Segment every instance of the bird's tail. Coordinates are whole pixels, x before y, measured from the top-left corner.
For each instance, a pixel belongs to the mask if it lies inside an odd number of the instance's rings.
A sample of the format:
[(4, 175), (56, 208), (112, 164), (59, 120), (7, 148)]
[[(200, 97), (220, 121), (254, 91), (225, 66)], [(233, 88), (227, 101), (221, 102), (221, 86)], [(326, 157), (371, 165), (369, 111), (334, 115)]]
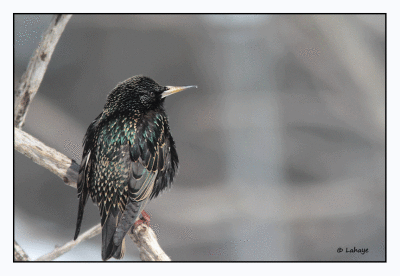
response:
[(113, 237), (115, 233), (118, 223), (119, 219), (121, 216), (121, 214), (119, 210), (117, 214), (110, 213), (103, 226), (102, 231), (102, 259), (105, 261), (113, 257), (117, 259), (121, 259), (124, 255), (125, 248), (124, 244), (126, 243), (122, 242), (120, 246), (116, 246), (113, 242)]
[(113, 241), (116, 246), (120, 246), (126, 234), (133, 225), (138, 218), (145, 206), (148, 200), (148, 199), (139, 202), (135, 202), (131, 201), (126, 205), (126, 207), (125, 211), (121, 219), (115, 232), (115, 234), (113, 238)]
[(120, 211), (116, 214), (110, 213), (103, 226), (102, 231), (102, 259), (105, 261), (112, 257), (119, 259), (124, 256), (125, 246), (125, 237), (130, 228), (131, 228), (143, 209), (145, 204), (147, 200), (143, 200), (145, 201), (137, 202), (130, 201), (126, 206), (124, 213), (123, 212), (122, 216)]

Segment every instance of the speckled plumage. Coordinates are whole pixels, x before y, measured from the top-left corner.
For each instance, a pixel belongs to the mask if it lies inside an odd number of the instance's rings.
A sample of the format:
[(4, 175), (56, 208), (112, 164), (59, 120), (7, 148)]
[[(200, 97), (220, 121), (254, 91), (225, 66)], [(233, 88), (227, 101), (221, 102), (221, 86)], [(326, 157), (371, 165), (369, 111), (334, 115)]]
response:
[(149, 78), (142, 76), (135, 76), (119, 84), (109, 95), (103, 111), (90, 125), (84, 138), (84, 150), (78, 180), (78, 190), (79, 206), (75, 240), (79, 233), (85, 204), (89, 195), (100, 210), (102, 230), (102, 259), (106, 260), (112, 257), (117, 258), (122, 258), (124, 254), (124, 239), (127, 232), (132, 226), (149, 199), (153, 198), (172, 183), (178, 166), (178, 158), (174, 141), (171, 135), (166, 114), (163, 105), (165, 96), (190, 87), (175, 87), (161, 86)]

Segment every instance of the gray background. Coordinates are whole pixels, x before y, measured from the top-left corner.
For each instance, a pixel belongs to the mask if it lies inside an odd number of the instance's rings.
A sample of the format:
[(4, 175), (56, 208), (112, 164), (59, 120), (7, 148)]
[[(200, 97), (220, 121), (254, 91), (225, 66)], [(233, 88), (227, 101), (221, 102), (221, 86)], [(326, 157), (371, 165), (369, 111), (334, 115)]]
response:
[[(73, 15), (57, 46), (38, 93), (29, 109), (24, 130), (45, 143), (79, 162), (81, 158), (81, 142), (87, 127), (101, 111), (108, 95), (117, 83), (137, 74), (148, 75), (163, 85), (198, 85), (198, 89), (180, 93), (166, 100), (166, 107), (180, 160), (180, 170), (172, 189), (151, 202), (146, 209), (152, 216), (151, 225), (157, 234), (162, 247), (173, 261), (379, 261), (385, 260), (385, 15)], [(15, 151), (14, 162), (14, 186), (15, 238), (33, 260), (71, 240), (74, 233), (78, 204), (76, 190), (65, 185), (62, 180)], [(14, 32), (15, 82), (19, 80), (51, 19), (51, 15), (16, 15)], [(100, 261), (101, 237), (98, 236), (79, 245), (57, 260)], [(98, 208), (88, 202), (81, 231), (87, 230), (99, 222)], [(139, 260), (138, 250), (129, 239), (124, 261)], [(337, 252), (337, 248), (368, 248), (368, 254)]]

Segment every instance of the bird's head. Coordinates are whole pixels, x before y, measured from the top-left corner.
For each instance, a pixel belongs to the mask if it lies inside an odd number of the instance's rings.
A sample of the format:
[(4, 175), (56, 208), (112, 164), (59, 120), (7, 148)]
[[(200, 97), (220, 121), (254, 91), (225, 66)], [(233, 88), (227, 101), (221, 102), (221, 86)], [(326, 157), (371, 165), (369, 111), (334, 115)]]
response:
[(192, 87), (198, 87), (196, 86), (161, 86), (152, 79), (141, 75), (134, 76), (118, 84), (108, 96), (104, 111), (108, 113), (131, 111), (135, 111), (144, 112), (148, 110), (153, 110), (162, 106), (165, 99), (165, 97)]

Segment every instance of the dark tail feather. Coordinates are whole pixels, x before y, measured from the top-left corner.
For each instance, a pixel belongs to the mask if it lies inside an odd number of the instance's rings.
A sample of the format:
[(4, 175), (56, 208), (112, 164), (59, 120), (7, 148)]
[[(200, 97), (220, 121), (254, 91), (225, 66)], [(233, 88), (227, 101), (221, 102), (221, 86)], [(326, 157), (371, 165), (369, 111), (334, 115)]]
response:
[(113, 241), (113, 236), (115, 232), (117, 225), (118, 221), (117, 220), (118, 216), (119, 215), (115, 216), (111, 213), (110, 213), (107, 218), (104, 224), (103, 223), (102, 234), (102, 259), (105, 261), (112, 257), (113, 254), (116, 249), (114, 244)]
[(125, 239), (123, 239), (122, 244), (118, 247), (117, 248), (114, 254), (113, 255), (114, 258), (119, 259), (123, 258), (124, 257), (125, 249)]
[(126, 208), (122, 217), (115, 232), (115, 234), (113, 238), (113, 242), (117, 247), (121, 246), (126, 234), (129, 230), (132, 227), (143, 208), (147, 200), (143, 200), (145, 201), (137, 202), (129, 201), (129, 202), (126, 206)]
[(140, 213), (143, 209), (147, 201), (146, 200), (139, 202), (135, 202), (129, 201), (122, 216), (119, 210), (117, 214), (110, 213), (108, 217), (103, 226), (102, 233), (102, 259), (105, 261), (112, 257), (117, 259), (121, 259), (124, 255), (125, 251), (125, 235), (133, 225)]
[(88, 196), (87, 192), (83, 191), (79, 200), (79, 204), (77, 221), (75, 234), (74, 236), (74, 240), (76, 240), (79, 234), (81, 226), (84, 210), (84, 208), (88, 198)]

